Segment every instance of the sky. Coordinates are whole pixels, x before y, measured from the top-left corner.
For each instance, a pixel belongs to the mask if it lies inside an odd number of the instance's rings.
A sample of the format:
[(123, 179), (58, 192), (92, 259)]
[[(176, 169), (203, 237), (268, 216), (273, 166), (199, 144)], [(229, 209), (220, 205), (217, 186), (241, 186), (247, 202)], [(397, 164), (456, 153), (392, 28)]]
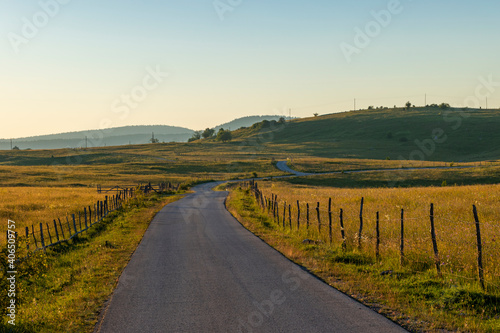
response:
[(305, 117), (374, 106), (401, 106), (409, 101), (416, 105), (446, 102), (455, 106), (500, 108), (500, 44), (498, 40), (500, 3), (496, 1), (424, 0), (318, 0), (314, 1), (252, 0), (141, 0), (97, 0), (0, 0), (0, 139), (132, 125), (174, 125), (197, 130), (215, 126), (242, 116), (277, 114)]

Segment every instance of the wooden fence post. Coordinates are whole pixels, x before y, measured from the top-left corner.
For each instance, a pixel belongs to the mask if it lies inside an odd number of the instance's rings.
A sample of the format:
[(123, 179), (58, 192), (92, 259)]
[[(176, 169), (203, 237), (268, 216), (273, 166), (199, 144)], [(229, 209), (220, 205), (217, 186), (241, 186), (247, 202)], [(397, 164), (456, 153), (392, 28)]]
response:
[(37, 241), (34, 229), (34, 225), (32, 225), (32, 232), (33, 238), (35, 242), (35, 249), (39, 248), (38, 247)]
[(64, 230), (62, 226), (62, 224), (60, 218), (58, 218), (58, 220), (61, 232), (62, 232), (63, 238), (64, 239), (66, 239), (64, 232)]
[(28, 252), (29, 250), (29, 227), (25, 227), (26, 237), (27, 247)]
[(287, 205), (285, 200), (283, 207), (283, 221), (282, 219), (283, 224), (283, 228), (286, 228), (286, 221), (285, 219), (286, 215), (286, 211)]
[(289, 225), (291, 231), (292, 229), (292, 223), (291, 208), (291, 204), (289, 204), (288, 207), (288, 211)]
[(40, 234), (42, 247), (45, 251), (45, 242), (43, 232), (43, 225), (44, 224), (40, 223)]
[(309, 205), (310, 204), (306, 203), (306, 227), (308, 231), (309, 227), (310, 221), (309, 214)]
[(339, 215), (340, 221), (340, 226), (342, 241), (342, 248), (345, 252), (346, 248), (346, 241), (344, 225), (343, 220), (343, 209), (340, 209), (340, 217)]
[(279, 204), (277, 201), (275, 204), (276, 214), (276, 218), (278, 226), (280, 225), (279, 212)]
[(85, 230), (89, 229), (88, 228), (87, 213), (87, 209), (88, 208), (84, 207), (84, 216), (85, 226)]
[(318, 226), (318, 232), (320, 236), (321, 234), (321, 226), (320, 211), (320, 207), (319, 209), (320, 204), (321, 203), (317, 202), (316, 210), (317, 214)]
[(92, 224), (92, 211), (90, 205), (88, 208), (89, 220), (90, 227)]
[(297, 202), (297, 228), (300, 232), (300, 204), (298, 199)]
[(82, 230), (81, 215), (80, 210), (78, 213), (79, 219), (78, 217), (79, 222), (80, 232)]
[(57, 226), (56, 220), (54, 218), (53, 222), (56, 234), (56, 235), (57, 242), (61, 241), (60, 240), (58, 231)]
[(480, 284), (482, 289), (485, 290), (484, 275), (484, 270), (482, 258), (482, 244), (480, 228), (480, 221), (479, 221), (477, 209), (475, 205), (473, 205), (473, 212), (475, 221), (476, 229), (476, 234), (477, 244), (478, 254), (477, 258), (478, 264), (478, 273)]
[(430, 215), (431, 233), (431, 237), (433, 246), (434, 256), (435, 265), (438, 276), (441, 277), (440, 265), (440, 261), (436, 237), (434, 219), (434, 205), (435, 204), (431, 203), (430, 210)]
[(53, 244), (53, 243), (49, 227), (49, 225), (50, 224), (46, 223), (47, 228), (47, 232), (49, 236), (50, 243), (49, 245)]
[(332, 243), (332, 220), (331, 203), (332, 201), (330, 197), (329, 199), (328, 209), (329, 225), (329, 241), (331, 245)]
[(362, 244), (362, 240), (363, 222), (363, 213), (364, 197), (362, 197), (361, 201), (359, 218), (360, 220), (360, 224), (358, 236), (358, 248), (361, 249)]
[(380, 258), (380, 250), (379, 252), (380, 244), (380, 233), (379, 216), (379, 212), (377, 212), (376, 215), (376, 259), (379, 260)]
[(401, 227), (400, 246), (400, 263), (402, 267), (404, 264), (404, 224), (404, 209), (401, 209)]
[(67, 215), (66, 214), (67, 225), (69, 232), (69, 237), (67, 238), (71, 238), (71, 237), (73, 234), (71, 230), (71, 226)]

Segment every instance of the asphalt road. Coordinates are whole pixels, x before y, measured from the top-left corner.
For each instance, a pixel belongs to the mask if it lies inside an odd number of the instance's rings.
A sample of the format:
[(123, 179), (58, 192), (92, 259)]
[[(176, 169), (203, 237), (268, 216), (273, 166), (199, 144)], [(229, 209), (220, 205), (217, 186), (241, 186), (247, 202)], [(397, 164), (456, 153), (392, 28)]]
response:
[(144, 237), (121, 276), (117, 286), (96, 327), (95, 332), (285, 332), (406, 332), (402, 328), (387, 319), (325, 284), (294, 264), (242, 227), (225, 209), (224, 204), (227, 192), (211, 192), (212, 183), (195, 187), (197, 192), (165, 207), (153, 220)]

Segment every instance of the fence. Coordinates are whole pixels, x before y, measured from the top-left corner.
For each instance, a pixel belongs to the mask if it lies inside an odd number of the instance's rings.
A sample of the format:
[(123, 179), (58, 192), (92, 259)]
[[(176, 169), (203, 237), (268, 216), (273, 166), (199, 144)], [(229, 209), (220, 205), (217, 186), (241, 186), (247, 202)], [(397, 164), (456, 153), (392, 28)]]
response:
[[(452, 272), (442, 272), (443, 257), (440, 253), (436, 233), (435, 221), (436, 217), (434, 204), (430, 203), (428, 218), (428, 235), (419, 235), (419, 242), (429, 242), (426, 246), (419, 245), (418, 252), (424, 252), (424, 255), (418, 256), (409, 255), (407, 249), (408, 241), (418, 237), (404, 229), (408, 221), (422, 223), (422, 221), (414, 221), (405, 216), (405, 209), (401, 208), (397, 220), (388, 218), (388, 222), (393, 225), (398, 224), (397, 232), (392, 233), (389, 239), (381, 239), (381, 223), (380, 212), (376, 211), (375, 220), (375, 231), (368, 237), (364, 234), (367, 232), (364, 217), (365, 199), (361, 198), (359, 202), (359, 214), (354, 219), (358, 221), (354, 234), (348, 236), (345, 225), (346, 217), (344, 210), (340, 208), (337, 213), (333, 211), (331, 198), (322, 206), (319, 201), (312, 205), (295, 200), (288, 202), (279, 199), (277, 194), (271, 193), (267, 197), (259, 188), (257, 182), (251, 181), (247, 183), (261, 209), (271, 217), (276, 224), (285, 230), (304, 234), (317, 240), (306, 239), (305, 242), (318, 243), (318, 242), (332, 244), (338, 242), (342, 250), (346, 251), (348, 246), (361, 252), (367, 252), (366, 246), (370, 243), (374, 244), (373, 252), (376, 260), (380, 261), (382, 257), (382, 243), (392, 242), (392, 257), (398, 256), (399, 266), (408, 266), (412, 260), (423, 260), (419, 263), (424, 271), (428, 266), (430, 258), (438, 276), (446, 274), (466, 279), (469, 278), (465, 276), (459, 276)], [(472, 206), (470, 226), (474, 226), (476, 279), (485, 290), (485, 276), (495, 277), (494, 264), (489, 274), (485, 274), (484, 260), (485, 258), (481, 233), (482, 224), (479, 219), (476, 205)], [(386, 256), (388, 251), (386, 245)]]
[(111, 212), (121, 208), (124, 202), (135, 196), (135, 191), (131, 188), (126, 188), (112, 196), (105, 196), (105, 200), (99, 200), (94, 204), (84, 208), (83, 210), (65, 217), (61, 221), (61, 218), (54, 219), (50, 222), (42, 223), (35, 225), (31, 225), (31, 228), (25, 226), (24, 235), (15, 234), (18, 239), (18, 244), (25, 244), (27, 251), (45, 250), (47, 248), (70, 240), (80, 234), (87, 231), (93, 226), (98, 223)]
[(102, 189), (101, 185), (97, 185), (97, 192), (100, 193), (116, 192), (120, 192), (132, 187), (136, 188), (142, 192), (146, 194), (153, 192), (176, 191), (179, 189), (180, 184), (175, 185), (170, 182), (163, 182), (158, 184), (153, 184), (149, 183), (145, 185), (138, 185), (140, 186), (132, 185), (126, 185), (116, 186), (106, 189)]
[[(180, 187), (178, 183), (175, 187), (170, 183), (162, 183), (155, 185), (150, 184), (129, 187), (123, 186), (117, 186), (103, 190), (99, 184), (97, 188), (98, 193), (117, 192), (110, 196), (106, 195), (104, 200), (98, 200), (95, 204), (82, 208), (84, 209), (63, 218), (57, 218), (50, 222), (35, 224), (30, 228), (26, 226), (23, 234), (15, 233), (19, 244), (25, 244), (25, 251), (31, 251), (42, 250), (70, 240), (80, 234), (87, 231), (93, 226), (98, 223), (110, 213), (121, 208), (124, 202), (136, 196), (137, 191), (147, 194), (154, 192), (162, 192), (176, 190)], [(9, 239), (9, 233), (7, 230), (7, 239)]]

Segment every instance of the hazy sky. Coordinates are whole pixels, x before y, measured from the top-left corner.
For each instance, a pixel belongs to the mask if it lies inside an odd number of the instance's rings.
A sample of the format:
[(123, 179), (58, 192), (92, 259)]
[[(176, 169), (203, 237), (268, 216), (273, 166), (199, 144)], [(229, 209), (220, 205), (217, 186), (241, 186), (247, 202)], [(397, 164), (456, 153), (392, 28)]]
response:
[(288, 114), (290, 108), (293, 116), (308, 116), (352, 109), (355, 97), (358, 107), (403, 105), (407, 100), (422, 106), (427, 92), (427, 103), (447, 102), (456, 106), (480, 104), (484, 108), (488, 97), (488, 107), (500, 107), (500, 44), (498, 40), (500, 28), (500, 5), (499, 1), (421, 0), (292, 1), (272, 0), (184, 0), (180, 1), (80, 0), (0, 0), (0, 138), (13, 138), (33, 135), (127, 125), (168, 124), (198, 129), (217, 125), (241, 116), (268, 114)]

